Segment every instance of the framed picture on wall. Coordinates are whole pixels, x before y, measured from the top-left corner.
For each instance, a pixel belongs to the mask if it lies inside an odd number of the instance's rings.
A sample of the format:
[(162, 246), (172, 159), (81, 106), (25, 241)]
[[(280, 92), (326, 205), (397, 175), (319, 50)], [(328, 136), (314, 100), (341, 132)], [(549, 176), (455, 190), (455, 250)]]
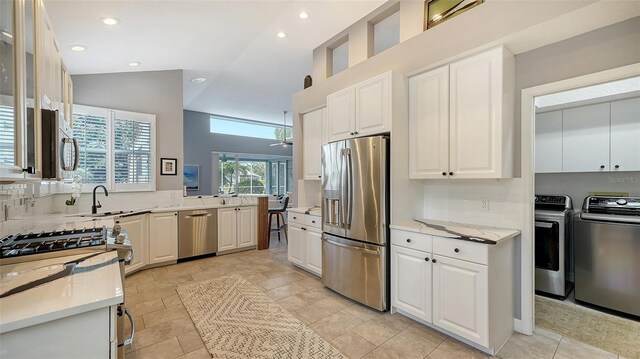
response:
[(161, 164), (160, 168), (161, 170), (160, 174), (163, 175), (177, 175), (177, 159), (175, 158), (161, 158)]
[(184, 177), (183, 184), (187, 190), (199, 190), (199, 165), (186, 165), (185, 163), (183, 173), (184, 171)]

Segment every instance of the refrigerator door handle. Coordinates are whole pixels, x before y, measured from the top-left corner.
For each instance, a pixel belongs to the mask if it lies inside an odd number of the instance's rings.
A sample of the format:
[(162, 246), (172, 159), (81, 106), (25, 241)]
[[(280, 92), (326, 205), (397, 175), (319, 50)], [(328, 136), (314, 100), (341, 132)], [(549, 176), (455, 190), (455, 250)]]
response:
[(372, 250), (361, 247), (350, 246), (350, 245), (339, 243), (331, 240), (325, 237), (324, 236), (323, 240), (332, 245), (353, 250), (355, 250), (370, 254), (378, 255), (380, 254), (377, 250)]
[(347, 148), (345, 149), (347, 180), (347, 199), (346, 197), (347, 202), (346, 221), (345, 221), (347, 226), (351, 226), (352, 216), (352, 211), (353, 183), (352, 168), (352, 164), (351, 149)]
[(340, 222), (340, 227), (344, 229), (346, 226), (346, 218), (345, 202), (347, 198), (345, 191), (347, 186), (346, 184), (345, 175), (346, 173), (345, 168), (346, 150), (341, 148), (340, 153), (340, 200), (339, 198), (340, 204), (339, 212)]

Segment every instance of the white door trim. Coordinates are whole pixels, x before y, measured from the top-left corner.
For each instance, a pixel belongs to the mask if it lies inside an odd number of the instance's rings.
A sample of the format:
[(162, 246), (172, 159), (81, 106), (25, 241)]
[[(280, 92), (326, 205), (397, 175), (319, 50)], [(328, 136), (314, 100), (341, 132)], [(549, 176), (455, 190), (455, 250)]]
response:
[(521, 105), (521, 152), (522, 176), (524, 187), (524, 195), (523, 202), (525, 206), (523, 222), (524, 224), (521, 249), (521, 318), (516, 328), (519, 332), (530, 335), (533, 333), (535, 320), (534, 257), (533, 239), (534, 235), (534, 197), (535, 193), (534, 160), (535, 111), (534, 102), (535, 97), (631, 77), (640, 76), (640, 63), (637, 63), (621, 67), (581, 76), (569, 79), (528, 88), (522, 90)]

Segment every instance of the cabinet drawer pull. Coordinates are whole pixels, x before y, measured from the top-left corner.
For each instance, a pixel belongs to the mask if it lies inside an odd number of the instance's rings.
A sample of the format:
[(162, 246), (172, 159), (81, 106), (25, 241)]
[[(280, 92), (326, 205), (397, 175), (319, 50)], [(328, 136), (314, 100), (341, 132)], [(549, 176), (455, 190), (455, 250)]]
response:
[(411, 239), (406, 239), (407, 244), (408, 243), (411, 243)]
[(605, 167), (606, 166), (602, 165), (601, 164), (600, 169), (604, 169)]
[(446, 172), (442, 172), (442, 175), (445, 176), (448, 174)]
[(312, 223), (315, 224), (317, 222), (314, 220), (312, 220)]
[(621, 167), (619, 165), (615, 165), (616, 170), (617, 169)]
[(449, 175), (452, 176), (453, 176), (454, 173), (453, 172), (449, 172)]
[(429, 262), (429, 258), (427, 257), (425, 257), (425, 261)]
[(461, 251), (457, 248), (455, 248), (454, 251), (455, 253), (459, 253)]
[(432, 258), (432, 262), (435, 263), (438, 261), (434, 258), (433, 260)]

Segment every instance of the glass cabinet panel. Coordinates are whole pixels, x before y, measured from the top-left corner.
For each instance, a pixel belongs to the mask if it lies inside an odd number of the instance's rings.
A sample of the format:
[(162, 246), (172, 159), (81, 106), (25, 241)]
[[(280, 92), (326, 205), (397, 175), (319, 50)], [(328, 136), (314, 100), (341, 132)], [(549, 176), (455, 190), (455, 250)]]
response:
[(35, 16), (35, 5), (34, 0), (24, 0), (24, 16), (25, 66), (26, 90), (26, 109), (25, 113), (26, 117), (27, 155), (27, 167), (36, 168), (36, 154), (35, 105), (35, 91), (36, 87), (35, 66), (35, 55), (36, 51), (34, 14)]
[(13, 18), (15, 1), (0, 1), (0, 165), (15, 165), (15, 103), (14, 99), (15, 91), (14, 43), (14, 36), (15, 32)]

